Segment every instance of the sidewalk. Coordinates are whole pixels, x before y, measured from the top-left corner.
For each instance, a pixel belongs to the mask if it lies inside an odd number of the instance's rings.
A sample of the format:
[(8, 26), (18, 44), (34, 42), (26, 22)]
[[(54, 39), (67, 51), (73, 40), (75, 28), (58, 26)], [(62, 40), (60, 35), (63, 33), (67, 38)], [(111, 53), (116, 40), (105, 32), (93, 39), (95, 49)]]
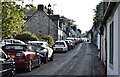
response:
[(93, 54), (93, 61), (94, 65), (93, 69), (94, 67), (94, 72), (93, 73), (95, 76), (96, 77), (96, 75), (99, 77), (106, 77), (104, 76), (105, 74), (105, 66), (104, 66), (102, 61), (99, 60), (98, 55), (98, 51), (97, 47), (90, 43), (89, 42), (89, 47), (90, 47)]

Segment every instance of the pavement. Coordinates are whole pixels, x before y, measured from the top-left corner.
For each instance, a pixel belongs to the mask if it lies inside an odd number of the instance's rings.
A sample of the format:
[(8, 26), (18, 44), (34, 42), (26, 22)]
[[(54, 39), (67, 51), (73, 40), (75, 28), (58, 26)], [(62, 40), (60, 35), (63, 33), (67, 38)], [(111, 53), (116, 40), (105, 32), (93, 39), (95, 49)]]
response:
[(99, 52), (96, 46), (90, 43), (88, 43), (89, 46), (93, 54), (93, 65), (94, 63), (93, 67), (94, 71), (93, 72), (94, 77), (105, 77), (105, 67), (102, 61), (101, 62), (98, 56), (98, 52)]

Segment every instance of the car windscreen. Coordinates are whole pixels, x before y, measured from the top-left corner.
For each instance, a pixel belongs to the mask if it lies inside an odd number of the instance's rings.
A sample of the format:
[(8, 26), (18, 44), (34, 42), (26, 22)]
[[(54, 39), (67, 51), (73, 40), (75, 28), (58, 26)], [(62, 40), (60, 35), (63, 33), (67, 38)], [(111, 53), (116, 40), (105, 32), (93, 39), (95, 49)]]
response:
[(40, 46), (44, 44), (42, 43), (29, 43), (30, 45), (35, 46)]
[(2, 58), (2, 51), (0, 49), (0, 58)]
[(2, 49), (5, 50), (24, 50), (24, 46), (8, 46), (10, 45), (6, 46)]

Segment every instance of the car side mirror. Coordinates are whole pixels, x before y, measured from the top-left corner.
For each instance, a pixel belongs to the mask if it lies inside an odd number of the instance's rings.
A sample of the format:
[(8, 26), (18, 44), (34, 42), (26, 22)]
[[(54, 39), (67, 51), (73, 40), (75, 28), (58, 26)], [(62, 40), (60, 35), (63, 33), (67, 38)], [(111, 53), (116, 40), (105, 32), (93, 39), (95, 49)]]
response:
[(37, 51), (36, 54), (38, 57), (40, 55)]
[(9, 60), (11, 58), (8, 54), (6, 57), (6, 60)]

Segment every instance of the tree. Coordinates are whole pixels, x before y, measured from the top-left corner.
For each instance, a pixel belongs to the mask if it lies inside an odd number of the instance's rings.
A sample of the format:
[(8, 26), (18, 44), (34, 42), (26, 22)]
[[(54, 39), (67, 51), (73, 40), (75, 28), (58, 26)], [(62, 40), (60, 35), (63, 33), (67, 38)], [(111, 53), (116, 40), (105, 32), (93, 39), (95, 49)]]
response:
[(93, 18), (94, 23), (97, 22), (98, 24), (101, 23), (103, 16), (103, 11), (102, 2), (100, 2), (96, 7), (96, 9), (94, 9), (95, 15), (94, 20)]
[(42, 40), (47, 41), (49, 40), (50, 41), (49, 44), (51, 46), (55, 45), (54, 44), (54, 38), (50, 35), (46, 35), (46, 36), (41, 38)]
[(63, 16), (60, 17), (64, 20), (64, 22), (70, 26), (71, 24), (72, 26), (75, 21), (73, 19), (69, 19)]
[(2, 29), (1, 24), (2, 26), (1, 22), (2, 24), (2, 7), (1, 0), (0, 1), (0, 42), (2, 39)]
[(21, 33), (22, 31), (23, 26), (24, 28), (24, 23), (23, 19), (25, 16), (23, 12), (21, 10), (19, 5), (18, 5), (14, 2), (2, 2), (2, 26), (3, 36), (2, 34), (3, 39), (6, 38), (14, 38), (16, 35)]

